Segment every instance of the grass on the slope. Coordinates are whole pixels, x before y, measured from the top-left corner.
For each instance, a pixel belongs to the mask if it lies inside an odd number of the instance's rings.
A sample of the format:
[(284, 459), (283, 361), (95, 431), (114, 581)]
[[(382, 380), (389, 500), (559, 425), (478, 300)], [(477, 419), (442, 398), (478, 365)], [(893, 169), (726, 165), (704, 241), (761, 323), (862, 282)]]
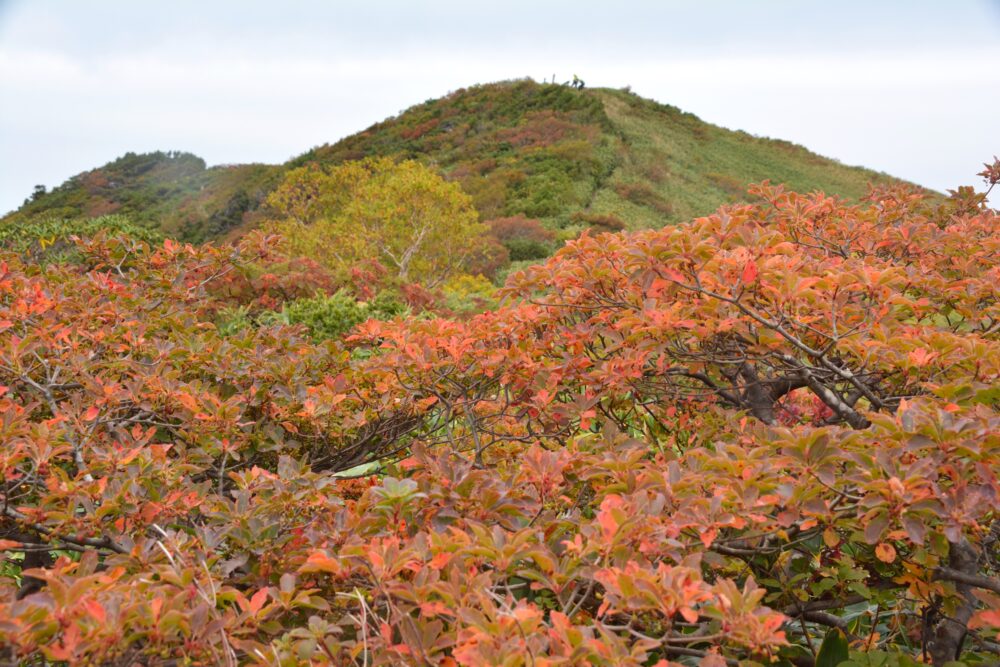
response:
[(594, 212), (616, 214), (631, 228), (653, 227), (708, 214), (724, 203), (739, 201), (744, 198), (747, 185), (768, 179), (798, 191), (821, 191), (853, 199), (866, 193), (869, 183), (899, 182), (888, 175), (858, 167), (847, 166), (786, 141), (762, 138), (708, 124), (691, 114), (618, 90), (601, 89), (589, 92), (602, 100), (608, 117), (620, 135), (623, 145), (619, 166), (594, 198), (591, 208)]

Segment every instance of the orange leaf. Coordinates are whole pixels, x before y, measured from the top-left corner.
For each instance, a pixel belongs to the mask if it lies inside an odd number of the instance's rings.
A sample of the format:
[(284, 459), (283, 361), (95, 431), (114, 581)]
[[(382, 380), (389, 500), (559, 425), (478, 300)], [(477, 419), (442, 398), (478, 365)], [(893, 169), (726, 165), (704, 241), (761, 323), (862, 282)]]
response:
[(454, 613), (447, 605), (440, 601), (432, 601), (428, 602), (424, 602), (419, 605), (421, 615), (425, 617), (432, 617), (440, 615), (445, 615), (454, 616)]
[(106, 615), (105, 610), (101, 604), (95, 600), (89, 599), (84, 602), (84, 606), (92, 617), (102, 623), (106, 621)]
[(678, 609), (678, 610), (682, 617), (689, 623), (697, 623), (699, 615), (695, 610), (690, 607), (685, 606)]
[(199, 406), (197, 400), (189, 394), (182, 392), (178, 392), (176, 395), (177, 400), (186, 408), (192, 411), (197, 411)]
[(671, 281), (683, 283), (685, 278), (684, 275), (675, 269), (668, 267), (662, 270), (664, 274), (666, 274), (667, 279), (671, 280)]
[(896, 557), (896, 550), (891, 544), (885, 543), (880, 543), (875, 550), (875, 554), (878, 559), (886, 563), (891, 563), (895, 561)]
[(327, 572), (333, 574), (339, 574), (342, 570), (340, 563), (336, 559), (332, 558), (322, 551), (314, 551), (300, 568), (299, 572)]
[(152, 600), (150, 604), (151, 609), (154, 620), (159, 618), (160, 612), (163, 606), (164, 602), (163, 598), (156, 597)]
[(249, 604), (249, 609), (252, 614), (256, 615), (264, 605), (266, 603), (268, 595), (268, 588), (262, 588), (255, 593), (251, 598)]
[(985, 610), (977, 613), (970, 621), (969, 627), (975, 628), (987, 626), (1000, 628), (1000, 610)]
[(606, 540), (612, 540), (619, 528), (619, 522), (615, 515), (615, 510), (621, 508), (624, 504), (622, 498), (616, 494), (609, 494), (602, 502), (596, 517), (597, 521), (601, 527), (603, 535)]
[(451, 559), (452, 555), (447, 552), (440, 552), (431, 559), (428, 564), (432, 569), (441, 570)]

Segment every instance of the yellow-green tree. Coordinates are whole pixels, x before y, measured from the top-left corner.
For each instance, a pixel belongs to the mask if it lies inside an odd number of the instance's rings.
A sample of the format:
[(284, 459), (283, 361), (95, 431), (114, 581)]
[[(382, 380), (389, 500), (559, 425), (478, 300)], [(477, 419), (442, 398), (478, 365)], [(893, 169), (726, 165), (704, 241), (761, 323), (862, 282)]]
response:
[(415, 161), (396, 162), (388, 158), (372, 158), (361, 161), (344, 163), (327, 170), (313, 165), (292, 170), (267, 201), (277, 217), (275, 229), (287, 238), (295, 252), (315, 259), (338, 273), (345, 273), (360, 262), (376, 258), (397, 275), (400, 281), (436, 285), (458, 270), (486, 241), (471, 199), (455, 184), (446, 181), (429, 168)]

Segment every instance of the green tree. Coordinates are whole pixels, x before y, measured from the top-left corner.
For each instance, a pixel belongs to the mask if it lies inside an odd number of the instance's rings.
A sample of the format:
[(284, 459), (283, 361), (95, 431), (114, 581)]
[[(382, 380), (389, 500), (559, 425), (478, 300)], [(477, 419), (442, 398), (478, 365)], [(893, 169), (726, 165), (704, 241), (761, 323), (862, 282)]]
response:
[(415, 161), (396, 162), (385, 157), (341, 164), (326, 171), (314, 165), (293, 170), (267, 200), (276, 215), (275, 230), (287, 237), (296, 252), (313, 258), (342, 275), (363, 260), (376, 258), (393, 272), (400, 281), (437, 285), (463, 266), (486, 241), (471, 199), (455, 184), (446, 181), (429, 168)]

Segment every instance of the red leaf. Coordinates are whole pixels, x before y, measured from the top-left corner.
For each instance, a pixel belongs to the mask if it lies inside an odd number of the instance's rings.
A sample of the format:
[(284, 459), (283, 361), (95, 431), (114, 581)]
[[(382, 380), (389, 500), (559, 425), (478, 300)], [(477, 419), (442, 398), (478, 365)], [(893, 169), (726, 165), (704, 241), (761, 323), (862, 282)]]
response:
[(675, 282), (683, 283), (685, 279), (684, 275), (675, 269), (668, 267), (663, 269), (663, 272), (668, 280)]
[(93, 617), (102, 623), (106, 621), (106, 615), (104, 607), (97, 601), (89, 598), (84, 604), (84, 606), (90, 614)]
[(264, 605), (266, 603), (268, 595), (268, 588), (262, 588), (255, 593), (250, 599), (249, 608), (252, 614), (256, 615)]
[(758, 276), (758, 269), (756, 263), (750, 259), (744, 267), (742, 274), (742, 282), (745, 284), (749, 284), (755, 281)]

